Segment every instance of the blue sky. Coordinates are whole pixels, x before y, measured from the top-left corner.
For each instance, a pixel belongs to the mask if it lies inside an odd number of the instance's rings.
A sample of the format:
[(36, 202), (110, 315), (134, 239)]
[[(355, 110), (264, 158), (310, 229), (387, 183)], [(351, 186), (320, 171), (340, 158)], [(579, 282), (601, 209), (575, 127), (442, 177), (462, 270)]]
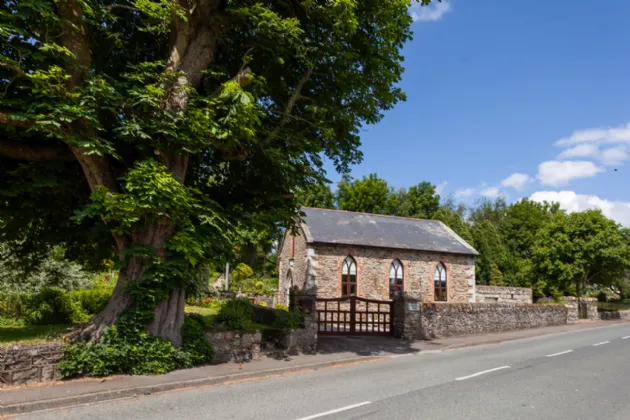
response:
[[(566, 210), (575, 211), (599, 207), (610, 217), (630, 227), (630, 165), (626, 165), (630, 151), (630, 30), (630, 0), (558, 0), (541, 3), (498, 0), (449, 0), (428, 8), (412, 7), (414, 38), (404, 49), (406, 70), (401, 85), (409, 99), (389, 112), (378, 125), (364, 128), (362, 136), (364, 161), (353, 168), (352, 176), (359, 177), (375, 171), (395, 187), (407, 187), (423, 180), (439, 185), (443, 196), (452, 195), (460, 201), (471, 203), (484, 196), (492, 198), (500, 194), (512, 202), (522, 197), (558, 201)], [(329, 177), (336, 182), (339, 177), (330, 170)]]

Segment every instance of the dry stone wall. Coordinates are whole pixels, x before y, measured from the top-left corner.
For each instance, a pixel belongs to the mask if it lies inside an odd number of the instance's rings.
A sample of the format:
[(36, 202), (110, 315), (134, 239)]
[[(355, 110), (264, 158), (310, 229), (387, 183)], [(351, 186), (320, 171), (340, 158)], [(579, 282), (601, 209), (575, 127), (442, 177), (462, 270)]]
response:
[(604, 320), (629, 320), (630, 318), (630, 311), (611, 311), (607, 312), (600, 312), (599, 315), (599, 319)]
[(50, 381), (58, 378), (56, 364), (63, 356), (63, 343), (46, 343), (38, 345), (11, 345), (4, 347), (0, 347), (0, 387), (4, 386), (30, 384), (45, 381)]
[(479, 303), (463, 304), (424, 303), (422, 307), (422, 336), (427, 339), (463, 335), (492, 333), (548, 326), (563, 325), (567, 324), (567, 309), (564, 305), (518, 304), (501, 303), (493, 304), (485, 304)]
[(505, 287), (477, 285), (476, 288), (476, 302), (497, 303), (523, 303), (532, 304), (532, 288)]
[(246, 331), (240, 332), (226, 331), (224, 332), (208, 332), (205, 334), (208, 342), (213, 346), (215, 353), (214, 363), (224, 363), (232, 361), (240, 362), (260, 359), (262, 335), (260, 331)]

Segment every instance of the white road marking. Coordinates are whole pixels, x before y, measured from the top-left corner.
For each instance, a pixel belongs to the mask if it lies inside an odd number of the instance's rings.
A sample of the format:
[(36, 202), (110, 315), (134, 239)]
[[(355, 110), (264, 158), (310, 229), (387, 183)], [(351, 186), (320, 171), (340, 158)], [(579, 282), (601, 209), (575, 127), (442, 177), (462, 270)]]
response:
[(621, 338), (622, 340), (629, 339), (630, 337), (630, 336), (625, 336)]
[(366, 401), (360, 403), (351, 405), (337, 409), (305, 417), (296, 420), (310, 420), (330, 415), (349, 410), (370, 404), (372, 403), (370, 401)]
[(546, 355), (546, 357), (553, 357), (562, 355), (567, 354), (573, 352), (573, 350), (567, 350), (565, 351), (552, 354)]
[(598, 346), (610, 343), (610, 341), (605, 341), (603, 342), (598, 343), (591, 345), (594, 346)]
[(500, 367), (484, 371), (473, 374), (468, 376), (456, 378), (455, 380), (458, 381), (464, 380), (479, 376), (488, 373), (494, 372), (499, 370), (508, 369), (511, 367), (509, 366), (504, 366)]

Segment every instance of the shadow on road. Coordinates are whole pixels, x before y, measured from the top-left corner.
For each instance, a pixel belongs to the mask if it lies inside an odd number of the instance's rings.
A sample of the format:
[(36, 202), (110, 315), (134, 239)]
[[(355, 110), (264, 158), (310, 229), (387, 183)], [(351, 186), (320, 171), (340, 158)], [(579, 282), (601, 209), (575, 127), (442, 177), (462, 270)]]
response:
[[(421, 350), (419, 343), (408, 342), (390, 337), (347, 336), (324, 337), (320, 336), (318, 339), (317, 354), (352, 353), (361, 356), (369, 356), (411, 354), (420, 352)], [(422, 347), (426, 348), (426, 346), (432, 342), (424, 341)], [(435, 343), (437, 347), (440, 344)]]

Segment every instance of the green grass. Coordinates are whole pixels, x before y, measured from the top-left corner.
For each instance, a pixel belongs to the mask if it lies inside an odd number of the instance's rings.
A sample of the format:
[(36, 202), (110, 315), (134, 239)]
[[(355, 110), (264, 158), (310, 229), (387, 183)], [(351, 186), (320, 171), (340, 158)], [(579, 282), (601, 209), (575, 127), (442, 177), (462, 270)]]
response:
[(212, 325), (215, 323), (216, 317), (218, 314), (219, 308), (217, 307), (210, 308), (191, 306), (186, 305), (185, 310), (186, 313), (195, 313), (200, 314), (203, 318), (207, 325)]
[[(210, 308), (191, 306), (186, 305), (185, 310), (186, 313), (196, 313), (201, 315), (208, 326), (214, 326), (216, 319), (219, 309), (218, 307)], [(247, 330), (255, 330), (273, 329), (270, 325), (255, 323), (250, 321), (246, 329)]]
[(74, 325), (42, 325), (38, 326), (24, 325), (0, 325), (0, 345), (20, 343), (21, 344), (31, 344), (61, 340), (61, 338), (66, 331)]
[[(4, 319), (0, 323), (0, 345), (21, 343), (19, 344), (33, 344), (61, 340), (63, 335), (69, 329), (74, 325), (40, 325), (36, 326), (30, 325), (24, 325), (18, 322)], [(188, 313), (197, 313), (201, 315), (209, 326), (214, 325), (218, 313), (219, 307), (209, 308), (190, 306), (186, 306), (185, 311)], [(270, 328), (270, 326), (251, 322), (247, 329), (265, 329)]]

